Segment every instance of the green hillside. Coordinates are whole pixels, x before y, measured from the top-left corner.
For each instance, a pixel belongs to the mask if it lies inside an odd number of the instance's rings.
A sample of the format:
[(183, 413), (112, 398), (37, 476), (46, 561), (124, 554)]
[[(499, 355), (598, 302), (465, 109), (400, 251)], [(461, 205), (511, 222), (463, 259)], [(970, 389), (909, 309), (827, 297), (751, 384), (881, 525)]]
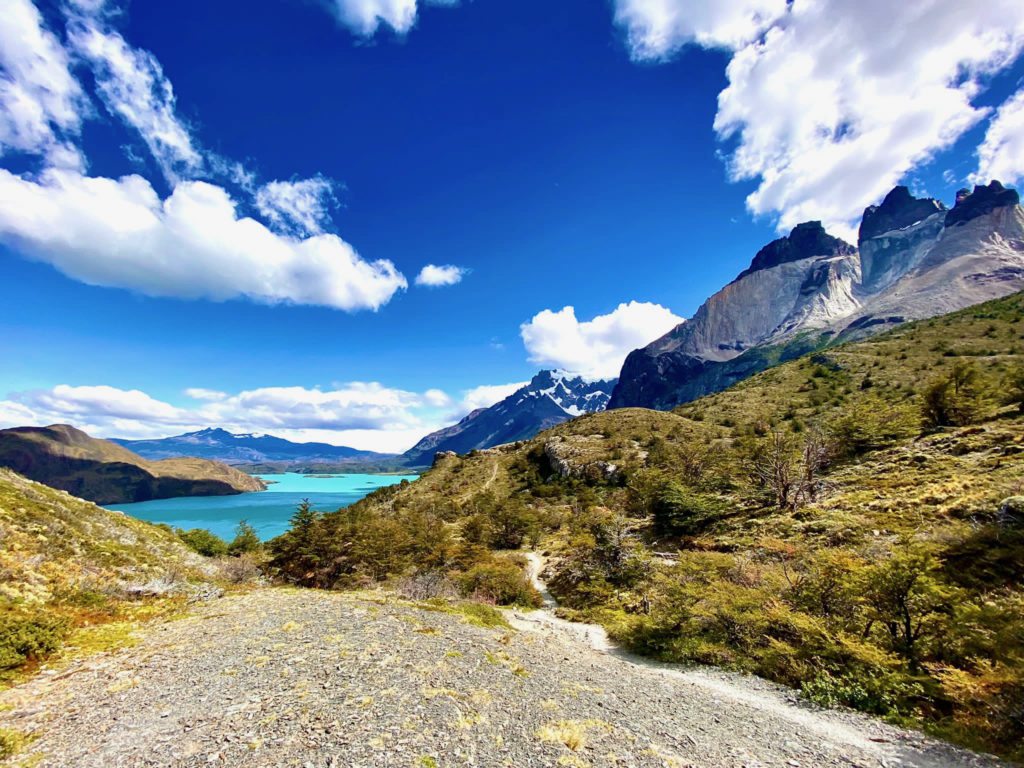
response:
[(0, 614), (0, 681), (41, 661), (65, 647), (103, 647), (112, 642), (119, 642), (138, 620), (177, 609), (188, 600), (214, 589), (211, 583), (219, 574), (212, 562), (193, 553), (170, 530), (95, 505), (27, 479), (5, 469), (0, 469)]
[(674, 661), (710, 663), (753, 672), (800, 688), (821, 704), (844, 704), (923, 726), (963, 743), (1024, 759), (1024, 421), (1019, 411), (1024, 389), (1024, 297), (1017, 295), (785, 363), (729, 389), (666, 413), (627, 408), (578, 418), (527, 441), (460, 457), (444, 455), (416, 482), (381, 490), (346, 511), (299, 514), (291, 531), (273, 544), (276, 565), (297, 583), (341, 587), (387, 578), (454, 586), (501, 602), (528, 599), (511, 586), (506, 550), (534, 545), (550, 557), (547, 578), (567, 614), (599, 621), (618, 639), (636, 650)]

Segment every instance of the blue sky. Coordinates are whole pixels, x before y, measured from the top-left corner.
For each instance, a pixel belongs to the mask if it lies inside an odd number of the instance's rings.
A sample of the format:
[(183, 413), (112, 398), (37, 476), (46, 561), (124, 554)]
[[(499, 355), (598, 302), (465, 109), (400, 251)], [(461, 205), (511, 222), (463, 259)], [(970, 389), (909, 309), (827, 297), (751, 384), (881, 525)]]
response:
[(92, 0), (51, 3), (11, 0), (13, 13), (0, 23), (0, 317), (0, 426), (68, 420), (103, 436), (159, 436), (210, 424), (396, 451), (476, 405), (488, 404), (542, 367), (562, 367), (593, 376), (613, 376), (626, 353), (667, 331), (745, 267), (760, 246), (803, 219), (822, 219), (835, 233), (850, 236), (860, 211), (898, 181), (950, 203), (957, 187), (992, 176), (1014, 184), (1024, 173), (1024, 12), (1017, 2), (995, 1), (966, 14), (961, 2), (932, 0), (894, 11), (890, 3), (764, 0), (706, 3), (671, 0), (481, 0), (423, 5), (411, 0), (266, 0), (119, 4)]

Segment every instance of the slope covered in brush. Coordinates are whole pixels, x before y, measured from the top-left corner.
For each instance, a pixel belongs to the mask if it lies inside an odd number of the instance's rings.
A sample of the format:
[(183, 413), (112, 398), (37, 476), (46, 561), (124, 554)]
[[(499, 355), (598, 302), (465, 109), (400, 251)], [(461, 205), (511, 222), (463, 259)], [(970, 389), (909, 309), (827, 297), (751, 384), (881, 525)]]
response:
[[(1024, 695), (1024, 427), (1019, 405), (1024, 396), (1024, 296), (1018, 294), (780, 365), (732, 388), (669, 412), (625, 409), (582, 416), (523, 442), (461, 456), (443, 456), (417, 481), (375, 493), (345, 514), (397, 530), (346, 561), (349, 574), (370, 573), (384, 551), (394, 559), (372, 577), (459, 578), (498, 549), (537, 545), (549, 554), (548, 582), (568, 612), (599, 621), (630, 647), (665, 659), (711, 663), (754, 672), (799, 687), (814, 700), (851, 706), (924, 725), (953, 739), (1018, 756), (1024, 726), (1019, 715)], [(318, 582), (345, 584), (331, 569), (351, 553), (355, 527), (336, 527), (322, 539), (307, 537), (303, 563), (307, 574), (331, 574)], [(293, 562), (297, 539), (278, 549), (281, 564)]]
[(167, 608), (166, 598), (183, 598), (202, 593), (215, 573), (207, 560), (189, 550), (171, 530), (102, 508), (0, 468), (0, 678), (27, 663), (38, 662), (58, 650), (68, 637), (87, 632), (86, 628), (116, 620), (137, 618)]

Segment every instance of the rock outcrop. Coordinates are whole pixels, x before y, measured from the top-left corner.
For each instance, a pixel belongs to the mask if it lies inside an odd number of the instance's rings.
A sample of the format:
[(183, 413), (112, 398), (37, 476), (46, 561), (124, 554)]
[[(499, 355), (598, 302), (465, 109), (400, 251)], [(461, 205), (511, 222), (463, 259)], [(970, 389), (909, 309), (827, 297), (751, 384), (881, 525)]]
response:
[(30, 479), (98, 504), (124, 503), (183, 496), (226, 495), (265, 490), (265, 484), (260, 480), (219, 462), (195, 458), (179, 458), (149, 461), (110, 441), (96, 439), (69, 425), (53, 425), (45, 428), (28, 427), (0, 430), (0, 465)]
[(608, 408), (635, 406), (666, 409), (729, 386), (772, 365), (834, 343), (868, 336), (909, 320), (930, 317), (1024, 290), (1024, 213), (1017, 192), (995, 182), (959, 194), (952, 210), (935, 200), (915, 198), (906, 187), (895, 187), (879, 205), (866, 208), (861, 222), (857, 249), (825, 233), (819, 222), (807, 222), (758, 252), (750, 267), (698, 309), (693, 318), (646, 347), (632, 352), (626, 359)]

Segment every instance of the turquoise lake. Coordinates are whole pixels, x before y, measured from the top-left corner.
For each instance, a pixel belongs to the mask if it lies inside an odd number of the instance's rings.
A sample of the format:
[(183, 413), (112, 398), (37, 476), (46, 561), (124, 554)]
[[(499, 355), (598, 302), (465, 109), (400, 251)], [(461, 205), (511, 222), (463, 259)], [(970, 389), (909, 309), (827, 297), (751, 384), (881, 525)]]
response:
[(301, 499), (308, 498), (316, 510), (329, 511), (350, 505), (378, 488), (416, 479), (417, 475), (375, 475), (361, 474), (335, 475), (327, 478), (288, 473), (260, 476), (269, 484), (266, 491), (227, 496), (184, 497), (106, 506), (146, 521), (165, 524), (185, 529), (204, 528), (225, 539), (231, 540), (240, 519), (246, 519), (257, 531), (263, 540), (274, 538), (287, 530), (289, 520)]

